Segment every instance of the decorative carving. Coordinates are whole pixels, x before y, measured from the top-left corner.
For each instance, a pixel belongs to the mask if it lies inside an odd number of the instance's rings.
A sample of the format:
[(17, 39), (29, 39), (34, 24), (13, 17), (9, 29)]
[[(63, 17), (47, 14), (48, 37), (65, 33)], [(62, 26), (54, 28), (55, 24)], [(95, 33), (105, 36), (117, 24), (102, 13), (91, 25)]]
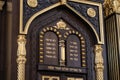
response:
[(27, 4), (31, 7), (37, 7), (38, 3), (38, 1), (36, 0), (27, 0)]
[(64, 45), (65, 41), (64, 40), (60, 40), (59, 42), (60, 46), (59, 44), (60, 48), (61, 55), (60, 64), (61, 66), (65, 66), (65, 43)]
[(54, 26), (54, 28), (59, 29), (69, 30), (69, 28), (68, 28), (66, 23), (62, 20), (61, 20), (55, 24), (58, 26)]
[(18, 45), (17, 56), (17, 61), (18, 67), (18, 71), (17, 76), (18, 74), (17, 79), (18, 80), (25, 80), (25, 70), (26, 56), (26, 47), (25, 49), (26, 42), (25, 35), (19, 35), (18, 38), (17, 43), (18, 41)]
[(105, 16), (107, 16), (111, 14), (112, 13), (117, 12), (115, 13), (120, 13), (120, 0), (105, 0), (104, 4), (104, 8)]
[(91, 17), (95, 17), (96, 16), (96, 12), (93, 8), (89, 8), (87, 11), (87, 14)]
[(61, 0), (61, 4), (66, 4), (67, 0)]
[(102, 53), (103, 49), (102, 49), (101, 45), (95, 45), (95, 50), (94, 48), (95, 54), (95, 64), (96, 76), (96, 80), (104, 80), (103, 77), (103, 69), (104, 71), (103, 60)]

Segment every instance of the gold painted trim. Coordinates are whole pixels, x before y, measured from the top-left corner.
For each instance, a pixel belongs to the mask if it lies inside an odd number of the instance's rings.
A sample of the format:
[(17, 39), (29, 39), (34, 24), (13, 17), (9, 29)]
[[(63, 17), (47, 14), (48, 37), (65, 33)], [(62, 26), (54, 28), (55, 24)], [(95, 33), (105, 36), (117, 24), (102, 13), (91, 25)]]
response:
[(66, 5), (67, 7), (79, 16), (86, 22), (89, 24), (95, 34), (95, 35), (97, 39), (98, 43), (100, 43), (99, 37), (95, 29), (94, 30), (94, 26), (86, 19), (84, 18), (86, 17), (84, 17), (79, 13), (70, 6), (67, 4)]
[(23, 0), (20, 0), (20, 15), (19, 20), (20, 18), (19, 25), (19, 30), (20, 34), (25, 34), (23, 31)]
[(52, 80), (54, 78), (58, 80), (60, 80), (60, 77), (58, 76), (49, 76), (43, 75), (42, 78), (42, 80), (45, 80), (45, 78), (49, 78), (47, 79)]
[[(20, 21), (20, 33), (23, 34), (27, 34), (28, 30), (29, 27), (32, 21), (38, 16), (46, 12), (47, 11), (52, 9), (56, 7), (61, 5), (60, 1), (59, 3), (53, 4), (55, 5), (49, 6), (49, 7), (42, 10), (34, 14), (27, 22), (25, 26), (25, 30), (24, 31), (22, 26), (23, 22), (22, 20), (23, 18), (21, 11), (20, 13), (21, 13), (20, 18), (21, 18)], [(21, 9), (22, 12), (24, 10)], [(21, 1), (22, 1), (23, 0), (21, 0)], [(21, 6), (22, 6), (22, 5), (21, 4)]]
[[(79, 13), (77, 11), (67, 4), (63, 4), (66, 5), (66, 7), (67, 7), (79, 16), (90, 25), (90, 26), (93, 30), (94, 34), (95, 33), (97, 40), (98, 43), (100, 44), (104, 44), (104, 40), (103, 29), (103, 15), (101, 15), (102, 13), (102, 4), (94, 2), (88, 1), (84, 1), (74, 0), (70, 0), (68, 1), (73, 1), (74, 2), (87, 4), (94, 5), (99, 7), (99, 14), (100, 18), (99, 16), (100, 21), (99, 19), (100, 25), (100, 31), (101, 35), (100, 33), (100, 40), (98, 35), (92, 24)], [(51, 10), (52, 9), (61, 5), (64, 5), (60, 3), (62, 2), (59, 2), (42, 10), (34, 14), (27, 22), (25, 26), (25, 27), (24, 31), (22, 25), (23, 27), (23, 19), (22, 21), (23, 17), (23, 3), (22, 5), (23, 1), (24, 0), (20, 0), (20, 33), (23, 34), (27, 34), (28, 30), (29, 27), (33, 20), (38, 16), (46, 12), (47, 11)]]
[(90, 1), (86, 1), (74, 0), (70, 0), (68, 1), (74, 2), (86, 4), (97, 6), (99, 7), (99, 16), (100, 30), (100, 40), (97, 42), (100, 44), (104, 44), (104, 38), (103, 25), (103, 14), (102, 16), (103, 13), (102, 8), (102, 4), (100, 3)]
[(102, 16), (103, 13), (102, 8), (102, 4), (100, 4), (99, 7), (99, 17), (100, 29), (100, 36), (101, 40), (100, 44), (104, 44), (104, 35), (103, 26), (104, 26), (103, 23), (104, 25), (103, 20), (103, 14)]
[(90, 1), (78, 0), (68, 0), (68, 1), (80, 3), (92, 5), (97, 6), (99, 6), (101, 3), (94, 2)]
[(94, 51), (95, 55), (95, 68), (96, 76), (96, 80), (104, 80), (104, 75), (103, 77), (104, 73), (104, 64), (103, 55), (102, 57), (103, 50), (102, 45), (95, 45)]
[(3, 6), (5, 3), (5, 1), (0, 1), (0, 11), (3, 10)]
[(61, 0), (61, 4), (64, 4), (62, 5), (66, 4), (67, 0)]
[(16, 59), (17, 63), (17, 80), (25, 80), (25, 69), (26, 59), (27, 61), (26, 56), (26, 46), (25, 48), (26, 44), (26, 40), (25, 35), (18, 35), (17, 44), (18, 42), (17, 56), (17, 61)]

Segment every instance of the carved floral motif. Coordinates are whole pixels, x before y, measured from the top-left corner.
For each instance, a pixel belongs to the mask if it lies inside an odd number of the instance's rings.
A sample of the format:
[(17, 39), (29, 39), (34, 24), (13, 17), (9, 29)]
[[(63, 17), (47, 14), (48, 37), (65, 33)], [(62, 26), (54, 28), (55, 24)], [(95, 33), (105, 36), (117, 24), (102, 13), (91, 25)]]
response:
[(120, 13), (120, 0), (105, 0), (104, 4), (104, 8), (105, 16), (107, 16), (115, 12), (118, 13)]

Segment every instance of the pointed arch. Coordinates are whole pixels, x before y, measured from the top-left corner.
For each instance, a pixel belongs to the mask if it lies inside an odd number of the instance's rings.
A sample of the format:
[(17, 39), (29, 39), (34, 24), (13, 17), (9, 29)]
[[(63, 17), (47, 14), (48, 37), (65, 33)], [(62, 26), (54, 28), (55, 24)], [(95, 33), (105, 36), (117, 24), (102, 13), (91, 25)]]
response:
[[(61, 3), (59, 2), (55, 4), (44, 9), (40, 11), (39, 11), (32, 16), (27, 22), (25, 26), (24, 31), (21, 27), (20, 33), (25, 34), (29, 33), (28, 32), (28, 30), (33, 20), (37, 17), (48, 11), (60, 6), (61, 6)], [(94, 26), (90, 23), (91, 22), (84, 18), (86, 17), (83, 16), (75, 10), (70, 6), (67, 4), (65, 4), (65, 6), (77, 15), (87, 23), (92, 30), (95, 35), (96, 38), (98, 43), (102, 43), (101, 42), (99, 38), (99, 36), (94, 28)]]

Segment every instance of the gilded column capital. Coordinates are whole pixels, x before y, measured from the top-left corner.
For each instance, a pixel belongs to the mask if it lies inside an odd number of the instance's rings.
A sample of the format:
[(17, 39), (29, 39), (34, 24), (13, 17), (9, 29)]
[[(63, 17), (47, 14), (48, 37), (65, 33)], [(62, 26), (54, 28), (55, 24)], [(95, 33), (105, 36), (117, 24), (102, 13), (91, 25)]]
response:
[(25, 46), (26, 42), (25, 35), (18, 35), (18, 41), (17, 39), (18, 47), (17, 56), (26, 56), (26, 51)]
[(120, 0), (105, 0), (104, 5), (103, 3), (104, 7), (104, 11), (106, 17), (107, 16), (115, 12), (116, 13), (120, 13)]

